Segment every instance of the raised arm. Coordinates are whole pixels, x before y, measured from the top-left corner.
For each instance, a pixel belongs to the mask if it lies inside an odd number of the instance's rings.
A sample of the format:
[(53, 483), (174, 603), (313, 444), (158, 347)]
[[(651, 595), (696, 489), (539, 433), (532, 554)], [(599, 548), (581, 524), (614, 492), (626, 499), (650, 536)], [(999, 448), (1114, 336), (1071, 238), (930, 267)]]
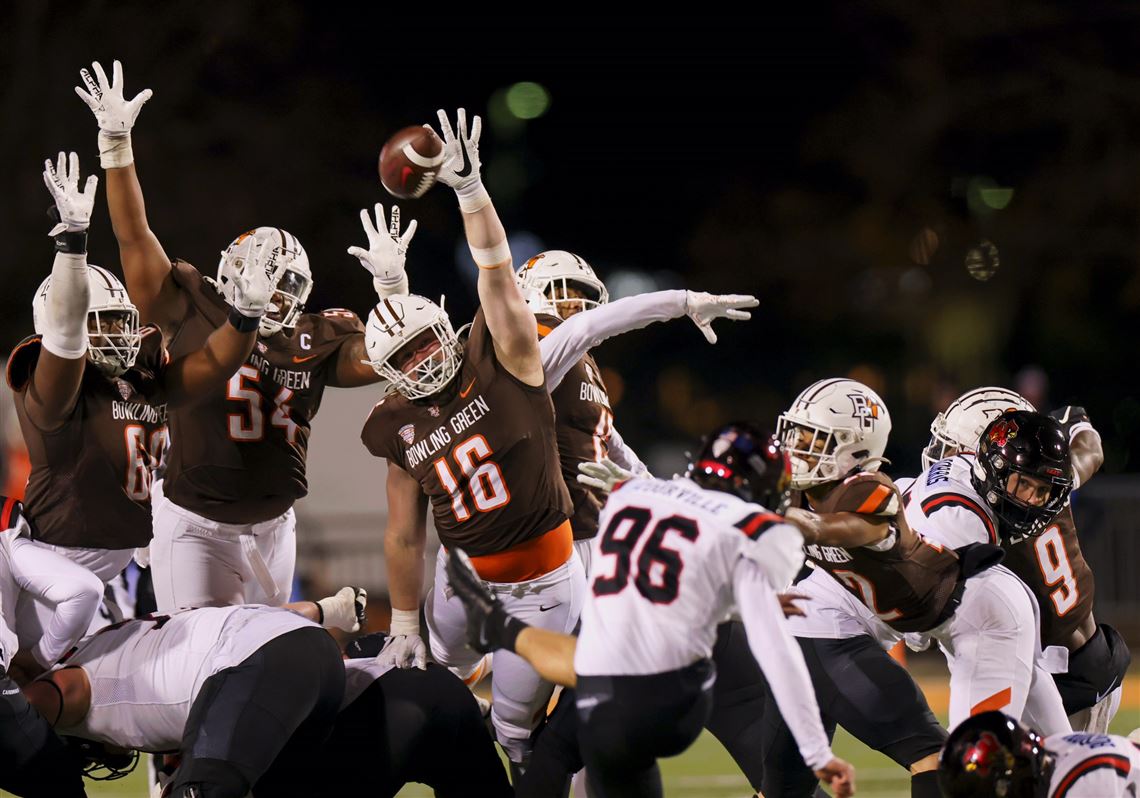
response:
[(127, 102), (123, 95), (124, 84), (121, 64), (117, 59), (113, 64), (113, 80), (109, 81), (99, 62), (93, 62), (94, 77), (87, 69), (80, 70), (84, 87), (76, 87), (76, 92), (92, 110), (99, 125), (100, 163), (106, 171), (108, 205), (129, 295), (139, 309), (143, 323), (156, 323), (166, 331), (182, 315), (186, 299), (171, 278), (171, 262), (158, 239), (149, 227), (142, 191), (133, 161), (131, 130), (143, 104), (153, 95), (148, 88)]
[(55, 239), (56, 253), (51, 276), (43, 300), (37, 295), (37, 331), (41, 333), (41, 351), (25, 390), (20, 391), (24, 407), (31, 421), (41, 430), (57, 429), (75, 408), (87, 359), (88, 336), (87, 321), (90, 297), (86, 256), (86, 239), (98, 178), (90, 176), (82, 193), (78, 189), (79, 169), (77, 154), (70, 153), (70, 166), (61, 151), (56, 166), (45, 160), (44, 181), (53, 197), (58, 223), (51, 232)]
[(511, 271), (511, 255), (505, 231), (481, 179), (478, 143), (481, 131), (481, 119), (475, 116), (469, 136), (464, 108), (457, 111), (457, 133), (453, 131), (444, 111), (438, 112), (444, 146), (444, 162), (440, 168), (438, 179), (456, 191), (463, 218), (468, 245), (479, 269), (478, 290), (480, 301), (499, 361), (515, 377), (528, 385), (539, 386), (545, 382), (538, 344), (536, 320), (525, 301)]
[(710, 343), (715, 344), (717, 339), (710, 323), (717, 318), (748, 320), (751, 315), (745, 308), (757, 306), (758, 300), (750, 295), (718, 295), (682, 290), (669, 290), (628, 297), (576, 314), (559, 325), (540, 341), (540, 350), (548, 388), (553, 391), (577, 361), (595, 346), (609, 338), (659, 322), (667, 321), (688, 315)]
[(426, 536), (427, 499), (419, 483), (411, 474), (389, 461), (387, 482), (388, 520), (384, 543), (392, 616), (389, 638), (379, 656), (378, 660), (403, 668), (411, 667), (426, 668), (426, 649), (420, 633), (419, 608), (423, 585), (423, 559)]
[(609, 457), (612, 461), (625, 470), (637, 477), (651, 477), (647, 467), (632, 448), (628, 446), (616, 428), (611, 428), (608, 444)]
[(164, 372), (166, 392), (169, 404), (185, 403), (217, 390), (234, 374), (247, 359), (256, 341), (259, 323), (279, 278), (284, 263), (273, 273), (267, 272), (272, 256), (273, 244), (267, 240), (255, 247), (255, 237), (250, 236), (246, 242), (240, 270), (234, 277), (233, 299), (227, 323), (220, 326), (211, 334), (201, 349), (190, 353), (171, 363)]
[(795, 526), (802, 534), (806, 543), (852, 548), (877, 542), (887, 537), (890, 533), (889, 518), (845, 512), (829, 513), (821, 514), (799, 508), (790, 508), (786, 515), (786, 520)]
[(1049, 415), (1060, 423), (1068, 436), (1070, 444), (1070, 455), (1074, 471), (1074, 487), (1078, 487), (1086, 483), (1103, 466), (1104, 454), (1101, 436), (1092, 425), (1085, 408), (1077, 406), (1066, 406), (1053, 411)]

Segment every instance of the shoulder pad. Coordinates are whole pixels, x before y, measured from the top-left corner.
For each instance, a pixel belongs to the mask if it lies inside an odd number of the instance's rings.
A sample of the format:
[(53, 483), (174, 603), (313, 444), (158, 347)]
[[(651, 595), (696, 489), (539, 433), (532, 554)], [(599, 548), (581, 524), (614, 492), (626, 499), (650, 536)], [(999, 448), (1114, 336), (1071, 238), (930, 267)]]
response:
[(41, 348), (41, 336), (33, 335), (26, 338), (15, 347), (9, 357), (6, 372), (7, 383), (12, 390), (17, 392), (22, 391), (29, 381), (33, 370), (38, 359)]
[(898, 496), (898, 492), (890, 478), (878, 472), (860, 472), (850, 476), (834, 489), (820, 508), (820, 512), (850, 512), (858, 514), (889, 517), (897, 515), (901, 508)]
[(784, 518), (774, 513), (763, 511), (756, 511), (750, 513), (733, 526), (739, 529), (748, 537), (753, 540), (757, 539), (766, 531), (777, 524), (786, 522)]
[(536, 319), (539, 338), (544, 338), (552, 332), (554, 328), (560, 325), (563, 320), (559, 317), (544, 313), (536, 314)]

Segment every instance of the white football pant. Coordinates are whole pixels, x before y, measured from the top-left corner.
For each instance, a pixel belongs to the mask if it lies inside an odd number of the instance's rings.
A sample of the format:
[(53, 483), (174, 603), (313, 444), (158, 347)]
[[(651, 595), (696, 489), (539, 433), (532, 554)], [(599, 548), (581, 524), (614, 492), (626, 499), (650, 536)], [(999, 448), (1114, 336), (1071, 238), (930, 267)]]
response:
[(591, 573), (592, 555), (594, 540), (592, 538), (581, 540), (574, 540), (573, 546), (578, 555), (583, 567), (584, 574), (589, 577)]
[(961, 603), (951, 618), (930, 633), (939, 643), (947, 659), (951, 676), (950, 693), (949, 728), (953, 729), (972, 714), (989, 709), (1001, 710), (1012, 716), (1026, 721), (1045, 736), (1072, 731), (1052, 676), (1042, 667), (1037, 608), (1035, 601), (1023, 583), (1008, 569), (997, 565), (967, 580)]
[[(554, 686), (544, 680), (520, 656), (504, 650), (495, 652), (492, 679), (492, 721), (498, 741), (512, 761), (521, 762), (529, 752), (531, 734), (545, 714)], [(587, 589), (585, 575), (579, 558), (573, 552), (571, 558), (560, 567), (536, 579), (518, 583), (485, 583), (502, 602), (506, 611), (531, 625), (566, 634), (572, 633), (578, 621)], [(428, 596), (425, 611), (429, 632), (431, 654), (436, 661), (465, 675), (464, 670), (472, 671), (484, 658), (466, 645), (466, 614), (462, 603), (447, 586), (445, 550), (441, 546), (437, 558), (434, 586)]]
[(158, 612), (169, 612), (186, 607), (225, 606), (239, 604), (262, 604), (278, 606), (289, 602), (296, 558), (295, 515), (292, 508), (276, 518), (252, 524), (226, 524), (203, 517), (173, 503), (164, 497), (161, 480), (152, 484), (153, 539), (150, 545), (150, 564)]

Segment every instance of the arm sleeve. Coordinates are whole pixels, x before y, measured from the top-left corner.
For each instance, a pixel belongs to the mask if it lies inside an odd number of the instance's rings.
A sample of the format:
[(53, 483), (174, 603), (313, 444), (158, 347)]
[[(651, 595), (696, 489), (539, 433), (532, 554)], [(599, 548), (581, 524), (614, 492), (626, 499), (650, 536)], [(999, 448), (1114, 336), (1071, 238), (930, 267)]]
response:
[(63, 359), (76, 360), (85, 356), (88, 344), (87, 327), (87, 317), (90, 299), (90, 290), (88, 281), (86, 255), (56, 253), (50, 283), (47, 293), (42, 345), (44, 349)]
[(612, 428), (608, 441), (608, 450), (610, 459), (619, 466), (633, 473), (636, 477), (643, 478), (651, 477), (651, 475), (643, 462), (634, 451), (626, 444), (616, 428)]
[(662, 322), (681, 317), (686, 314), (686, 292), (682, 290), (670, 290), (628, 297), (576, 314), (558, 326), (540, 342), (540, 349), (548, 390), (553, 391), (573, 365), (592, 348), (607, 339), (658, 322)]
[(813, 687), (801, 650), (788, 629), (774, 590), (757, 563), (741, 557), (734, 570), (734, 586), (736, 602), (745, 627), (750, 648), (771, 688), (780, 712), (796, 741), (805, 763), (814, 770), (826, 764), (833, 756), (822, 722)]
[(55, 611), (41, 638), (32, 649), (33, 656), (43, 667), (50, 667), (85, 634), (98, 608), (103, 592), (103, 584), (95, 574), (68, 559), (21, 536), (11, 540), (11, 557), (13, 576), (21, 589), (55, 606)]

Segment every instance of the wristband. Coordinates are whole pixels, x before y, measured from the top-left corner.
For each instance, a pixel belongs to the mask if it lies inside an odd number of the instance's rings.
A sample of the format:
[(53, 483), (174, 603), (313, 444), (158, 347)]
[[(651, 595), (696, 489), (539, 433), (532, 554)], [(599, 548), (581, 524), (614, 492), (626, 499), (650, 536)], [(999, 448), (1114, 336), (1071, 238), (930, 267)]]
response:
[(54, 248), (56, 252), (65, 254), (78, 255), (84, 255), (87, 251), (87, 230), (80, 231), (64, 231), (54, 236)]
[(420, 635), (419, 613), (418, 609), (414, 610), (402, 610), (393, 608), (391, 617), (389, 633), (393, 637), (402, 635), (405, 636)]
[(503, 626), (504, 635), (503, 640), (504, 648), (512, 653), (516, 652), (517, 639), (523, 630), (530, 626), (514, 616), (507, 613), (500, 607), (498, 611), (505, 615), (505, 620)]
[(228, 322), (238, 331), (242, 333), (247, 333), (257, 329), (261, 320), (261, 316), (251, 317), (243, 314), (235, 308), (231, 308), (228, 317)]
[(325, 615), (324, 612), (323, 607), (319, 601), (313, 601), (317, 608), (318, 618), (318, 625), (324, 626)]
[(511, 257), (509, 242), (505, 238), (491, 248), (483, 248), (469, 247), (473, 258), (477, 266), (482, 269), (490, 269), (497, 268), (505, 263), (509, 264)]
[(133, 154), (130, 133), (115, 136), (100, 130), (98, 141), (101, 167), (106, 169), (126, 167), (133, 163)]
[(466, 214), (474, 214), (492, 202), (489, 195), (480, 179), (467, 186), (455, 189), (461, 211)]

